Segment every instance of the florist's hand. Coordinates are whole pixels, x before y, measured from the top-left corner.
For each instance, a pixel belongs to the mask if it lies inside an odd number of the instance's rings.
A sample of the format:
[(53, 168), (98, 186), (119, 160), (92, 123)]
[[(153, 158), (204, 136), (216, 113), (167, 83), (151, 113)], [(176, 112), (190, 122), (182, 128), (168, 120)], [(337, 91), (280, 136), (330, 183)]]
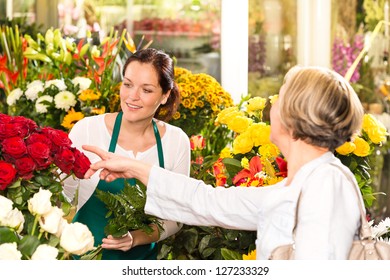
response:
[(85, 178), (87, 179), (89, 178), (100, 169), (102, 169), (99, 175), (100, 179), (110, 182), (118, 178), (136, 178), (142, 181), (146, 186), (147, 184), (150, 170), (151, 166), (136, 160), (117, 155), (113, 153), (105, 151), (95, 146), (83, 145), (82, 148), (87, 151), (94, 153), (100, 157), (101, 161), (91, 164), (90, 168), (86, 171)]
[(102, 242), (102, 248), (112, 250), (117, 250), (126, 251), (130, 250), (133, 246), (134, 239), (130, 232), (128, 232), (128, 233), (121, 237), (116, 238), (111, 235), (107, 236), (107, 238), (103, 238)]

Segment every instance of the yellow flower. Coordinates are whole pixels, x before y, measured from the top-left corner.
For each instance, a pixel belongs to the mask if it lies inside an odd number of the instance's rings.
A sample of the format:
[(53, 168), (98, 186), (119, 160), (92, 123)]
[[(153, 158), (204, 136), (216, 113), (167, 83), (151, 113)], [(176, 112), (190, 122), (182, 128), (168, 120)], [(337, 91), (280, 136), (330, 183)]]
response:
[(217, 115), (216, 122), (222, 124), (227, 124), (230, 119), (236, 116), (242, 116), (244, 115), (243, 112), (239, 111), (238, 107), (234, 106), (233, 107), (229, 107), (223, 110)]
[(356, 149), (352, 152), (356, 155), (362, 157), (368, 156), (370, 153), (370, 146), (363, 138), (357, 137), (354, 140), (354, 144), (356, 145)]
[(174, 115), (171, 117), (175, 120), (179, 119), (181, 115), (180, 112), (176, 111)]
[(80, 112), (75, 112), (74, 108), (73, 108), (69, 110), (67, 114), (64, 118), (62, 123), (61, 124), (63, 127), (69, 130), (73, 127), (76, 122), (84, 118), (84, 114)]
[(264, 182), (264, 186), (271, 185), (273, 185), (283, 180), (285, 178), (281, 177), (267, 177), (267, 178)]
[(280, 153), (280, 151), (276, 145), (272, 143), (268, 143), (270, 144), (261, 145), (258, 150), (258, 153), (263, 156), (267, 158), (276, 158)]
[(253, 97), (247, 101), (247, 112), (250, 113), (257, 111), (260, 111), (264, 109), (266, 104), (266, 99), (261, 97)]
[(244, 116), (236, 115), (235, 117), (230, 119), (227, 124), (229, 129), (230, 129), (237, 133), (241, 133), (245, 132), (248, 128), (253, 122), (253, 120), (249, 118)]
[(386, 136), (390, 135), (387, 133), (385, 126), (372, 115), (370, 114), (365, 114), (363, 118), (362, 128), (367, 134), (371, 141), (376, 144), (379, 144), (385, 141), (386, 141)]
[(249, 169), (249, 161), (247, 157), (243, 157), (241, 161), (241, 166), (246, 169)]
[(271, 95), (273, 96), (269, 96), (270, 102), (272, 104), (274, 104), (277, 100), (279, 96), (277, 95)]
[(243, 254), (243, 260), (256, 260), (256, 250), (253, 250), (247, 254)]
[(85, 102), (88, 101), (92, 101), (97, 100), (101, 97), (101, 93), (98, 91), (95, 92), (95, 91), (91, 89), (87, 89), (83, 91), (82, 91), (78, 97), (81, 101)]
[(336, 147), (336, 152), (340, 154), (341, 155), (347, 155), (351, 153), (356, 149), (356, 145), (352, 142), (346, 142), (340, 146), (337, 149)]
[(94, 114), (98, 115), (106, 113), (105, 112), (105, 106), (103, 106), (99, 108), (93, 108), (91, 109), (91, 113)]
[(232, 150), (228, 147), (225, 147), (220, 153), (219, 157), (222, 158), (231, 158), (233, 157), (231, 151)]
[(233, 145), (233, 153), (236, 154), (244, 154), (251, 151), (253, 147), (253, 142), (249, 133), (245, 132), (236, 137), (234, 140)]
[(250, 126), (249, 127), (247, 131), (250, 135), (254, 144), (254, 146), (258, 146), (262, 145), (269, 144), (271, 143), (270, 138), (271, 129), (270, 126), (262, 122), (258, 123), (254, 123)]

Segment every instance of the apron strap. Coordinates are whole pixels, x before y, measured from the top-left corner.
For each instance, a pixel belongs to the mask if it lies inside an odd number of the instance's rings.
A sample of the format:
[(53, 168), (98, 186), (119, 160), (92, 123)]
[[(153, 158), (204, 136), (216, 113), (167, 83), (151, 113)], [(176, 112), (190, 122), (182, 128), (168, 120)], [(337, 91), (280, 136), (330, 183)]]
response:
[(161, 168), (165, 168), (164, 165), (164, 158), (162, 146), (161, 140), (157, 125), (156, 124), (154, 120), (152, 120), (154, 132), (156, 140), (158, 152), (159, 164)]

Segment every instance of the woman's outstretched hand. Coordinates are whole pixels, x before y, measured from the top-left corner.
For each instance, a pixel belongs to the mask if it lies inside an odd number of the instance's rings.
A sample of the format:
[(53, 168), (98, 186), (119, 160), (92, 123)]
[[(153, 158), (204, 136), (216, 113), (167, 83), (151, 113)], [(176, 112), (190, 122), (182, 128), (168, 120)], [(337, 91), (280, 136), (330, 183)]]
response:
[(141, 162), (136, 160), (117, 155), (113, 153), (105, 151), (95, 146), (83, 145), (82, 148), (86, 151), (91, 152), (99, 156), (101, 160), (92, 164), (85, 174), (84, 178), (88, 179), (95, 173), (100, 169), (101, 169), (99, 176), (101, 180), (106, 180), (104, 181), (110, 182), (118, 178), (137, 178), (147, 186), (147, 183), (151, 167), (150, 165)]

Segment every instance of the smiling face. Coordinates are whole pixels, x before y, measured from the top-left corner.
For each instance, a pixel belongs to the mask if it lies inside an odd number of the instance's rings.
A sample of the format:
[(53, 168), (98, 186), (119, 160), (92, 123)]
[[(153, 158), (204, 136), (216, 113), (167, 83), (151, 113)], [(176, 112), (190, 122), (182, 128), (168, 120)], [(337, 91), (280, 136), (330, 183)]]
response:
[(152, 64), (146, 63), (141, 63), (137, 61), (129, 63), (124, 74), (123, 82), (120, 90), (121, 106), (125, 119), (133, 122), (152, 119), (156, 111), (161, 104), (165, 104), (169, 96), (170, 92), (163, 94), (162, 89), (159, 83), (158, 75)]

